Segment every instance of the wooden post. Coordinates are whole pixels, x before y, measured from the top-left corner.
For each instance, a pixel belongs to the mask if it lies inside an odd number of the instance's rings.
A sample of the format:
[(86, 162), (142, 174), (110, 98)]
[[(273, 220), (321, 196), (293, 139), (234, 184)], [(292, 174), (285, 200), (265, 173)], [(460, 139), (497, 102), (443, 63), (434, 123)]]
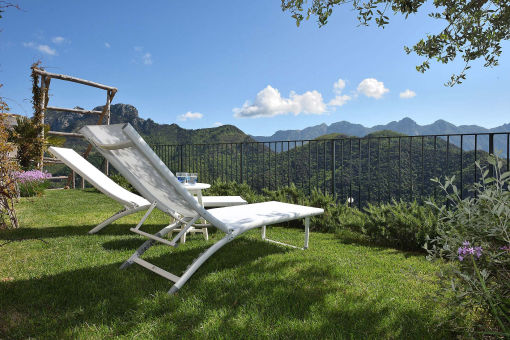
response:
[[(111, 96), (111, 92), (109, 89), (107, 92), (107, 104), (106, 102), (107, 108), (107, 125), (110, 125), (111, 111), (110, 113)], [(108, 177), (109, 175), (109, 164), (108, 160), (106, 160), (105, 167), (105, 172)]]
[[(39, 133), (39, 141), (42, 143), (44, 139), (44, 109), (46, 101), (45, 94), (46, 96), (46, 90), (45, 92), (46, 85), (45, 76), (41, 76), (40, 95), (40, 100), (39, 109), (38, 107), (40, 119), (37, 123), (41, 125), (41, 129)], [(41, 143), (40, 155), (39, 161), (37, 165), (38, 169), (42, 171), (43, 170), (43, 166), (44, 150), (43, 145)]]
[[(110, 96), (107, 96), (107, 102), (102, 111), (102, 113), (99, 118), (96, 124), (97, 125), (101, 125), (104, 118), (107, 112), (107, 109), (109, 112), (109, 104), (113, 98), (116, 92), (116, 88), (114, 91), (113, 89)], [(87, 158), (92, 148), (92, 146), (90, 143), (83, 156), (85, 158)]]
[[(83, 114), (98, 114), (100, 115), (96, 124), (98, 125), (102, 124), (106, 115), (106, 124), (110, 124), (111, 113), (110, 110), (111, 103), (117, 91), (117, 88), (101, 84), (78, 78), (65, 75), (51, 73), (35, 67), (31, 71), (41, 76), (40, 95), (40, 103), (38, 108), (40, 115), (40, 121), (36, 123), (41, 124), (41, 130), (39, 134), (42, 143), (40, 153), (40, 157), (37, 166), (42, 171), (44, 164), (44, 121), (45, 111), (49, 108), (58, 111), (68, 111)], [(48, 107), (49, 97), (49, 90), (50, 82), (52, 78), (73, 82), (106, 90), (107, 94), (107, 98), (106, 103), (102, 111), (74, 109), (67, 109), (55, 107)], [(67, 186), (75, 188), (76, 186), (76, 179), (74, 171), (68, 176)], [(74, 133), (66, 133), (51, 131), (51, 134), (64, 136), (77, 137), (81, 137), (81, 135)], [(92, 146), (90, 143), (83, 156), (86, 159), (91, 150)], [(105, 171), (106, 175), (109, 175), (109, 163), (106, 161)], [(82, 189), (85, 189), (85, 181), (82, 177)]]

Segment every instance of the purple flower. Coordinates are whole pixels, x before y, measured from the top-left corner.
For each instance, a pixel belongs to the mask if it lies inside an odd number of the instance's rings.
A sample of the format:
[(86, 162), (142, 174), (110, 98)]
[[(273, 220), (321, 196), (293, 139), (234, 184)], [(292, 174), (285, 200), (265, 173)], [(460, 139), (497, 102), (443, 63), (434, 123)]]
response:
[(36, 182), (42, 182), (47, 179), (52, 177), (52, 175), (46, 172), (43, 172), (39, 170), (29, 170), (31, 171), (26, 171), (16, 172), (14, 175), (16, 179), (19, 183)]
[(469, 255), (473, 255), (479, 258), (482, 256), (482, 252), (483, 250), (481, 246), (474, 247), (470, 247), (470, 243), (468, 241), (464, 241), (466, 242), (463, 242), (463, 246), (458, 248), (458, 257), (461, 262), (465, 257)]
[(482, 254), (482, 248), (483, 247), (479, 246), (474, 248), (476, 256), (478, 257), (476, 258), (480, 258)]
[(499, 249), (506, 251), (510, 251), (510, 246), (508, 245), (502, 247)]

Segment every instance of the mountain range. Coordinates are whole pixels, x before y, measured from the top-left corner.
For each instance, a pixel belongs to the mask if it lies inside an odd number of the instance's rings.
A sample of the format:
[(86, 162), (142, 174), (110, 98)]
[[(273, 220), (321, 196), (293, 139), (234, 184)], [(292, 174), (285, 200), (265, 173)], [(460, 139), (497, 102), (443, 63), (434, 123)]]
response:
[[(279, 130), (270, 136), (250, 136), (257, 141), (268, 142), (298, 140), (312, 140), (324, 135), (335, 134), (341, 134), (350, 136), (363, 137), (375, 132), (388, 130), (400, 133), (407, 136), (428, 135), (436, 135), (470, 133), (510, 132), (510, 123), (505, 124), (491, 129), (486, 128), (476, 125), (463, 125), (457, 126), (444, 120), (438, 120), (431, 124), (425, 125), (420, 125), (410, 118), (406, 117), (398, 121), (393, 121), (385, 125), (378, 125), (371, 127), (366, 127), (360, 124), (355, 124), (345, 121), (336, 122), (329, 125), (325, 123), (305, 128), (301, 130)], [(469, 150), (474, 149), (474, 137), (466, 137), (463, 142), (463, 147)], [(488, 138), (479, 137), (477, 146), (481, 149), (488, 149)], [(496, 148), (506, 146), (506, 135), (504, 141), (496, 135), (495, 142)], [(460, 137), (452, 137), (451, 142), (459, 147), (460, 144)]]
[[(435, 135), (473, 133), (510, 132), (510, 123), (490, 129), (475, 125), (455, 125), (444, 120), (438, 120), (431, 124), (425, 125), (420, 125), (410, 118), (406, 117), (398, 121), (393, 121), (385, 125), (378, 125), (369, 127), (344, 121), (337, 122), (330, 125), (322, 124), (308, 127), (301, 130), (280, 130), (269, 136), (251, 136), (246, 134), (238, 128), (232, 125), (223, 125), (219, 127), (200, 129), (185, 129), (176, 124), (159, 124), (150, 119), (139, 118), (138, 110), (133, 106), (128, 104), (113, 104), (111, 108), (111, 124), (129, 122), (150, 144), (186, 144), (254, 142), (252, 141), (267, 142), (301, 140), (311, 140), (327, 135), (331, 138), (340, 138), (347, 136), (364, 137), (375, 132), (381, 135), (388, 130), (410, 136), (425, 135)], [(54, 131), (75, 132), (84, 125), (97, 123), (97, 116), (87, 115), (81, 115), (69, 112), (59, 112), (48, 110), (45, 117), (45, 122), (50, 125), (50, 129)], [(495, 136), (495, 149), (506, 149), (506, 136)], [(467, 150), (474, 150), (475, 143), (473, 137), (466, 136), (463, 141), (463, 148)], [(488, 137), (480, 136), (477, 141), (477, 149), (488, 150)], [(450, 143), (460, 146), (460, 137), (451, 137)], [(93, 110), (102, 110), (103, 106), (98, 106)], [(286, 142), (281, 146), (286, 150)]]
[[(251, 142), (255, 141), (242, 131), (233, 125), (223, 125), (215, 128), (195, 129), (185, 129), (176, 124), (160, 124), (155, 122), (151, 119), (144, 119), (139, 117), (138, 111), (134, 106), (127, 104), (115, 104), (110, 107), (111, 115), (110, 124), (123, 123), (130, 123), (150, 144), (189, 144), (212, 143), (224, 143)], [(96, 124), (98, 117), (95, 115), (82, 115), (70, 112), (59, 112), (51, 110), (47, 110), (45, 117), (45, 123), (50, 125), (50, 130), (54, 131), (71, 132), (76, 132), (84, 125)], [(98, 106), (92, 110), (101, 111), (104, 107)], [(76, 141), (69, 141), (68, 144), (72, 143), (76, 144)]]
[(301, 130), (279, 130), (270, 136), (252, 136), (255, 140), (268, 142), (271, 141), (278, 141), (301, 140), (314, 139), (325, 134), (339, 133), (351, 136), (363, 137), (371, 133), (385, 130), (389, 130), (411, 136), (420, 135), (432, 135), (447, 134), (470, 133), (510, 132), (510, 123), (506, 124), (490, 129), (475, 125), (463, 125), (457, 126), (444, 120), (438, 120), (431, 124), (425, 125), (420, 125), (410, 118), (406, 117), (398, 121), (393, 121), (385, 125), (378, 125), (371, 127), (366, 127), (360, 124), (355, 124), (345, 121), (336, 122), (329, 125), (325, 123), (305, 128)]

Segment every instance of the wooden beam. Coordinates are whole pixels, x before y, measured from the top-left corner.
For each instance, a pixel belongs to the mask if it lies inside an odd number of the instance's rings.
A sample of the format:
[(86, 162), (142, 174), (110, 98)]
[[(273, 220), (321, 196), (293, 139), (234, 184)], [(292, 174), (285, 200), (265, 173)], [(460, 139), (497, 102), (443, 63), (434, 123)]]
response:
[[(57, 164), (59, 163), (63, 163), (62, 161), (56, 158), (44, 157), (43, 162), (46, 163), (53, 163)], [(66, 176), (65, 176), (66, 178), (68, 177)]]
[(64, 108), (49, 106), (47, 106), (46, 110), (62, 111), (66, 112), (70, 112), (84, 114), (94, 114), (98, 115), (102, 114), (102, 111), (91, 110), (77, 109)]
[(76, 133), (63, 132), (57, 131), (48, 131), (48, 134), (53, 135), (61, 136), (65, 137), (69, 137), (84, 138), (84, 137), (82, 134)]
[(67, 176), (54, 176), (47, 179), (50, 180), (57, 180), (66, 179), (69, 177)]
[(33, 71), (38, 74), (48, 77), (78, 83), (85, 85), (94, 87), (99, 88), (104, 90), (108, 90), (113, 92), (117, 92), (117, 88), (86, 80), (66, 75), (56, 74), (41, 70), (37, 68), (33, 68)]

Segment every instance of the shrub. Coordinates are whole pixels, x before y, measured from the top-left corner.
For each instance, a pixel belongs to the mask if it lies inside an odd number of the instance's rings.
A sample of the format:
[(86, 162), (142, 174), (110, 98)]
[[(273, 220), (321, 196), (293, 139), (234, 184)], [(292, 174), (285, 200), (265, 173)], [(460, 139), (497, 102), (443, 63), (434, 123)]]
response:
[(473, 185), (471, 197), (461, 199), (457, 188), (453, 183), (456, 178), (447, 178), (443, 184), (437, 179), (433, 180), (446, 192), (450, 207), (440, 206), (430, 203), (437, 211), (439, 215), (438, 226), (438, 236), (432, 240), (429, 251), (431, 259), (436, 258), (444, 258), (457, 262), (458, 266), (446, 274), (446, 279), (451, 282), (451, 287), (459, 297), (459, 304), (468, 305), (478, 309), (482, 308), (486, 313), (480, 313), (488, 316), (483, 321), (484, 333), (494, 333), (495, 329), (503, 336), (510, 337), (510, 236), (509, 232), (510, 220), (510, 172), (502, 173), (502, 161), (492, 155), (489, 159), (489, 163), (494, 169), (495, 177), (488, 177), (489, 171), (476, 163), (481, 173), (481, 181)]
[(248, 184), (244, 183), (241, 184), (233, 181), (231, 182), (227, 182), (219, 180), (216, 180), (207, 191), (206, 195), (230, 196), (228, 195), (236, 196), (240, 196), (244, 198), (248, 203), (255, 203), (260, 202), (267, 201), (264, 196), (256, 193)]
[(29, 197), (42, 195), (44, 191), (49, 185), (47, 179), (51, 177), (51, 174), (37, 170), (26, 171), (16, 172), (14, 175), (19, 188), (19, 195), (22, 197)]
[(16, 118), (17, 124), (12, 129), (10, 133), (9, 140), (17, 145), (17, 156), (19, 163), (23, 169), (29, 169), (39, 162), (42, 146), (45, 151), (49, 145), (62, 146), (65, 141), (64, 137), (48, 135), (50, 127), (46, 123), (43, 127), (44, 131), (44, 137), (40, 137), (41, 125), (37, 124), (34, 118), (30, 118), (22, 116)]
[(138, 191), (120, 174), (116, 173), (117, 174), (110, 174), (110, 179), (111, 179), (120, 186), (127, 190), (136, 194), (139, 195)]
[[(19, 169), (19, 165), (15, 159), (11, 158), (11, 156), (14, 150), (14, 146), (8, 142), (8, 137), (9, 133), (6, 124), (4, 115), (0, 115), (0, 228), (18, 228), (19, 226), (17, 216), (14, 207), (14, 202), (18, 195), (17, 187), (15, 177), (15, 172)], [(7, 109), (6, 103), (5, 104), (0, 97), (0, 113)], [(6, 216), (10, 222), (10, 225), (5, 222)]]
[(433, 209), (429, 206), (424, 206), (420, 205), (415, 201), (410, 203), (406, 202), (393, 200), (392, 203), (376, 205), (370, 204), (364, 209), (365, 215), (365, 223), (362, 232), (375, 242), (406, 250), (422, 250), (428, 239), (436, 236), (436, 231), (437, 219)]

